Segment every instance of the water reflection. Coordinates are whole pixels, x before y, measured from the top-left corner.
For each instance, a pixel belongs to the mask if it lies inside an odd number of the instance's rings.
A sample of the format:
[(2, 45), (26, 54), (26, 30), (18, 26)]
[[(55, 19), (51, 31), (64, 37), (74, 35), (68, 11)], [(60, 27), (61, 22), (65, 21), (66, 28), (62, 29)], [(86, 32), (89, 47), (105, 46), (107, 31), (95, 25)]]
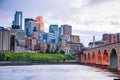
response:
[(32, 65), (30, 66), (0, 66), (0, 80), (89, 80), (87, 79), (92, 80), (114, 80), (112, 79), (117, 78), (117, 75), (110, 72), (105, 71), (98, 69), (86, 66), (80, 65)]

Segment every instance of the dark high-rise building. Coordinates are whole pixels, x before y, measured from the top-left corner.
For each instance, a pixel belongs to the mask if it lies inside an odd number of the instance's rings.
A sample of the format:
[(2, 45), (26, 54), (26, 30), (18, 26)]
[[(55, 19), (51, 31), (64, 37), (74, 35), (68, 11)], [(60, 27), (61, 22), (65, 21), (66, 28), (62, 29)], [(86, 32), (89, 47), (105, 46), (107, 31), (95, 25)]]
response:
[(22, 29), (22, 12), (20, 11), (16, 11), (15, 15), (14, 16), (14, 20), (12, 24), (13, 26), (16, 25), (14, 26), (19, 26), (19, 29)]
[(30, 18), (25, 18), (25, 23), (24, 21), (25, 25), (24, 24), (25, 27), (24, 28), (26, 36), (27, 34), (28, 36), (28, 31), (29, 33), (28, 28), (29, 28), (28, 25), (29, 27), (28, 22), (31, 21), (36, 21), (34, 19)]
[(59, 39), (59, 29), (58, 25), (50, 25), (49, 28), (49, 33), (53, 33), (54, 34), (54, 38), (53, 43), (58, 43)]
[(20, 29), (20, 26), (18, 25), (12, 25), (12, 29)]
[(15, 35), (11, 34), (10, 41), (10, 51), (15, 51)]
[(72, 35), (72, 26), (70, 25), (64, 24), (66, 25), (61, 25), (61, 30), (60, 28), (61, 32), (60, 30), (61, 33), (59, 34), (64, 35)]

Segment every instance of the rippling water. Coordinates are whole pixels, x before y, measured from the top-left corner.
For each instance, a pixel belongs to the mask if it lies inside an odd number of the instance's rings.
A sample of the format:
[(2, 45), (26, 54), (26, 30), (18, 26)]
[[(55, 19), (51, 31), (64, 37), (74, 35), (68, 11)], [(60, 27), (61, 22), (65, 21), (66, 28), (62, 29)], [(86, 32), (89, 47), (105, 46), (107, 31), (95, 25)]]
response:
[(110, 80), (117, 79), (117, 75), (110, 72), (108, 72), (94, 68), (86, 66), (80, 65), (31, 65), (29, 66), (0, 66), (0, 80)]

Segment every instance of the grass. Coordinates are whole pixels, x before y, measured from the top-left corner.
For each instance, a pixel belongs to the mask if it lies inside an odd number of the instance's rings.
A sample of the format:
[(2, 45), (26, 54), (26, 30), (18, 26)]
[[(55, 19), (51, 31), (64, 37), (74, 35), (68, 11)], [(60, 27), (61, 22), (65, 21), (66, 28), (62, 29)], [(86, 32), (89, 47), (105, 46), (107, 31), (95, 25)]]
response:
[(31, 61), (46, 62), (56, 62), (68, 60), (75, 60), (76, 59), (75, 55), (61, 54), (48, 54), (34, 53), (23, 52), (19, 53), (11, 52), (4, 52), (0, 53), (0, 61)]

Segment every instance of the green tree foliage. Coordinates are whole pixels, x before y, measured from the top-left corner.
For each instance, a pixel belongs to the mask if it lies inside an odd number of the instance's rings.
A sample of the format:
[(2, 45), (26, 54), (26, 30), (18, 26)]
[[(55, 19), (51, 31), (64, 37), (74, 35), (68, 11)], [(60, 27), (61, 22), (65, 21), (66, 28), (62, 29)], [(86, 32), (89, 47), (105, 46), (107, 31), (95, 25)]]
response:
[(60, 54), (64, 54), (66, 53), (62, 50), (61, 49)]
[(5, 54), (4, 53), (0, 53), (0, 61), (3, 61), (5, 57)]

